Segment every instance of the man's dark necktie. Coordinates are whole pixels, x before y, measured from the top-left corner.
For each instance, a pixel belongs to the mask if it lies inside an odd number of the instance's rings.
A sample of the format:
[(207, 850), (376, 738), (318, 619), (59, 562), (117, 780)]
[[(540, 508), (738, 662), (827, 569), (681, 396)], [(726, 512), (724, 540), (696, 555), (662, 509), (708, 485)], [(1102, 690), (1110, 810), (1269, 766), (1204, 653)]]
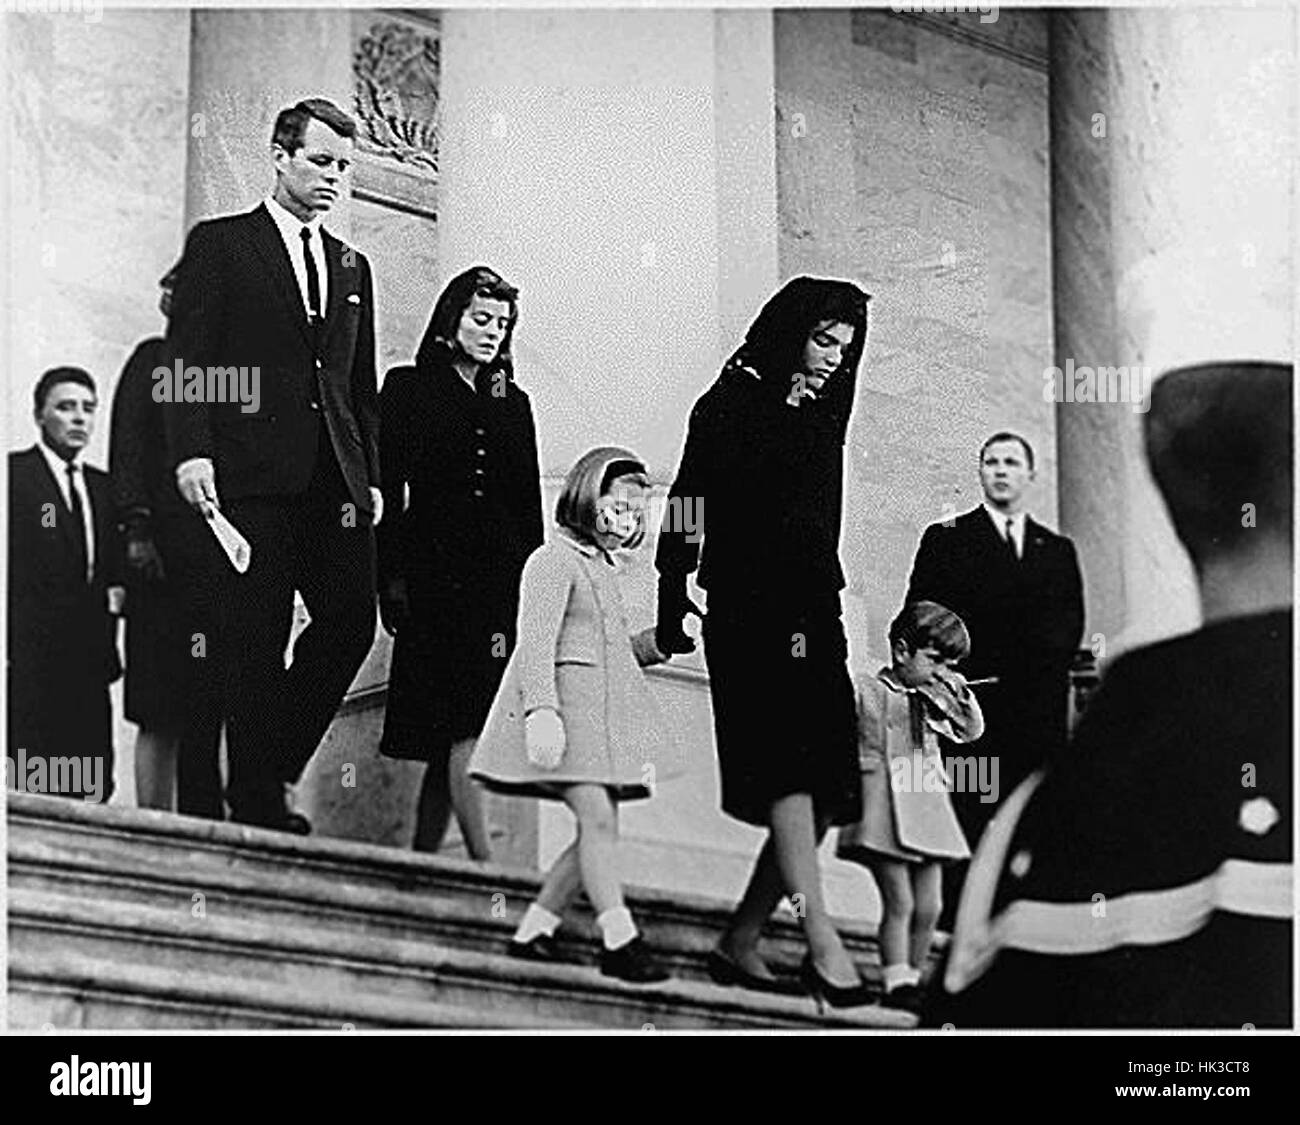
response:
[(311, 244), (312, 233), (309, 227), (304, 226), (301, 231), (308, 290), (309, 318), (314, 327), (323, 316), (319, 279), (315, 259), (311, 249)]
[(76, 468), (71, 462), (65, 466), (68, 477), (73, 536), (77, 552), (77, 561), (84, 579), (89, 581), (89, 571), (88, 548), (85, 523), (85, 511), (76, 484)]
[(1011, 516), (1006, 519), (1005, 532), (1005, 541), (1010, 561), (1016, 565), (1019, 561), (1019, 556), (1016, 549), (1015, 541), (1013, 532), (1014, 520)]

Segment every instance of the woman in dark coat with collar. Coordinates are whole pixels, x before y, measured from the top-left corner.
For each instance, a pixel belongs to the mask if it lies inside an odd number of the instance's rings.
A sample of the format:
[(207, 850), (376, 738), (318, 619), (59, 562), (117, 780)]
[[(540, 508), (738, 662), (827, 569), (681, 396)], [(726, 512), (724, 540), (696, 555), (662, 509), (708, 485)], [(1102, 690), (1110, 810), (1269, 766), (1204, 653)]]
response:
[[(867, 326), (868, 295), (848, 282), (800, 277), (789, 282), (764, 306), (740, 347), (692, 410), (682, 461), (670, 495), (655, 561), (660, 575), (657, 645), (665, 654), (694, 648), (681, 623), (695, 608), (687, 597), (687, 576), (699, 566), (698, 583), (709, 595), (702, 636), (709, 675), (725, 812), (743, 822), (771, 829), (744, 897), (711, 962), (715, 978), (761, 989), (778, 985), (757, 951), (762, 929), (783, 894), (791, 895), (811, 949), (804, 965), (805, 986), (833, 1004), (863, 1003), (867, 993), (824, 907), (816, 848), (830, 824), (852, 823), (861, 815), (855, 708), (839, 599), (845, 581), (838, 555), (842, 516), (843, 448)], [(694, 512), (694, 520), (675, 520), (681, 512)]]
[(414, 850), (437, 851), (453, 810), (472, 858), (490, 860), (490, 842), (479, 791), (466, 772), (470, 758), (514, 644), (519, 585), (524, 560), (544, 539), (536, 434), (528, 396), (514, 383), (511, 343), (518, 312), (517, 291), (490, 269), (477, 266), (452, 279), (438, 299), (414, 364), (389, 371), (381, 395), (381, 474), (388, 517), (378, 528), (380, 604), (385, 629), (395, 636), (381, 754), (429, 762), (418, 805)]

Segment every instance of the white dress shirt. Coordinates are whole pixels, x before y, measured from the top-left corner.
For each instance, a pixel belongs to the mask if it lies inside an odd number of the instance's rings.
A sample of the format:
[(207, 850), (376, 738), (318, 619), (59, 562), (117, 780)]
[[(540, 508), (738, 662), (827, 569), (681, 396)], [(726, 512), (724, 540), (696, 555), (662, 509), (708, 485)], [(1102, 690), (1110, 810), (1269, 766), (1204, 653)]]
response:
[(987, 503), (981, 505), (994, 523), (996, 531), (1001, 539), (1006, 540), (1008, 533), (1008, 520), (1010, 520), (1010, 534), (1017, 558), (1023, 558), (1026, 514), (1023, 510), (1012, 515), (999, 512)]
[(307, 273), (303, 253), (302, 228), (307, 227), (311, 232), (310, 248), (316, 265), (320, 287), (321, 312), (322, 318), (328, 306), (328, 274), (321, 230), (321, 220), (318, 215), (305, 224), (272, 197), (267, 197), (266, 206), (279, 231), (287, 251), (299, 288), (305, 315), (309, 314)]
[[(94, 521), (92, 504), (84, 480), (83, 468), (74, 456), (71, 463), (74, 470), (72, 475), (77, 494), (81, 503), (87, 553), (87, 582), (92, 579), (94, 567), (95, 551)], [(38, 441), (37, 445), (48, 464), (68, 510), (72, 511), (72, 501), (68, 471), (69, 464), (52, 451), (43, 441)]]

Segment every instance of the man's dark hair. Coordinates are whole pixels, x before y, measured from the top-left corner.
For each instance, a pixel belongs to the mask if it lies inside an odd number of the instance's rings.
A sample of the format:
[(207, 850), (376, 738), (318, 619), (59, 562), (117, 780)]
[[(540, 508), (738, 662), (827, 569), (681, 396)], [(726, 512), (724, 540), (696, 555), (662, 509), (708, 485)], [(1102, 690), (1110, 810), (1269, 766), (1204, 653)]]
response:
[(97, 388), (92, 376), (84, 369), (68, 366), (50, 368), (40, 376), (34, 390), (34, 413), (40, 412), (51, 389), (61, 383), (73, 383), (81, 385), (97, 395)]
[(357, 125), (351, 117), (331, 101), (323, 98), (307, 98), (280, 112), (276, 119), (273, 132), (272, 143), (282, 148), (291, 155), (301, 147), (308, 123), (313, 119), (320, 120), (341, 137), (352, 138), (357, 134)]
[(1293, 517), (1293, 366), (1279, 363), (1234, 362), (1200, 364), (1169, 371), (1154, 382), (1144, 428), (1147, 459), (1177, 534), (1198, 566), (1212, 556), (1228, 553), (1245, 543), (1248, 536), (1282, 535), (1290, 542)]
[(992, 444), (1001, 442), (1014, 441), (1021, 445), (1026, 455), (1027, 465), (1030, 470), (1034, 470), (1034, 452), (1029, 442), (1022, 435), (1009, 431), (1000, 431), (987, 439), (980, 448), (979, 455), (979, 460), (981, 464), (985, 453)]

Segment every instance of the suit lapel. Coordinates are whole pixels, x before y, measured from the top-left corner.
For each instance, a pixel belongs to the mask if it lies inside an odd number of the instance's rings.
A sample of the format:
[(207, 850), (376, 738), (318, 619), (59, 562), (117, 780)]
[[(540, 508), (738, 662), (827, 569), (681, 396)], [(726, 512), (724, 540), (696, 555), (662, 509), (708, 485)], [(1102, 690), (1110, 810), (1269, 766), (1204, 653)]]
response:
[(341, 318), (338, 314), (342, 304), (346, 299), (343, 291), (344, 283), (344, 272), (341, 261), (342, 254), (340, 241), (321, 227), (328, 280), (328, 287), (322, 340), (327, 341)]
[(282, 298), (289, 318), (307, 343), (311, 344), (311, 334), (302, 302), (301, 292), (283, 240), (265, 205), (261, 204), (251, 214), (254, 246), (266, 264), (275, 282), (273, 286)]
[(1026, 516), (1023, 549), (1021, 559), (1021, 565), (1027, 567), (1037, 563), (1042, 549), (1044, 534), (1044, 529), (1033, 521), (1030, 517)]
[[(1011, 576), (1016, 572), (1013, 568), (1016, 564), (1012, 563), (1008, 545), (986, 510), (981, 506), (970, 513), (976, 522), (975, 533), (985, 555), (996, 564), (999, 572)], [(1026, 541), (1028, 537), (1028, 525), (1026, 525)]]
[(94, 474), (86, 473), (83, 466), (83, 476), (92, 510), (92, 520), (95, 537), (95, 556), (93, 573), (96, 580), (103, 576), (103, 564), (107, 558), (106, 552), (114, 531), (115, 510), (112, 499), (109, 481)]
[(343, 260), (344, 244), (322, 227), (328, 278), (328, 292), (326, 298), (326, 313), (322, 339), (322, 353), (336, 328), (346, 319), (344, 315), (349, 296), (358, 288), (355, 281), (356, 266), (344, 267)]

